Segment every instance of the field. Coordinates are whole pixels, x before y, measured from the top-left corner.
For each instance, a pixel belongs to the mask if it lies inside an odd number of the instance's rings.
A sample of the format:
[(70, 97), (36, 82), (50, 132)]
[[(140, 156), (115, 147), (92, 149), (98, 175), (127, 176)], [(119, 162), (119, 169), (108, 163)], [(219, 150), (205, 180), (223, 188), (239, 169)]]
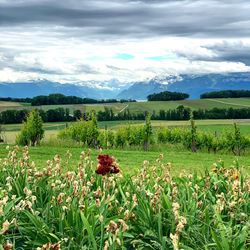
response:
[[(238, 160), (241, 164), (245, 166), (247, 172), (250, 173), (250, 157), (227, 155), (200, 153), (193, 154), (180, 147), (178, 148), (169, 146), (167, 149), (150, 152), (127, 150), (119, 150), (109, 149), (103, 150), (103, 153), (113, 156), (118, 160), (119, 166), (125, 173), (133, 174), (137, 170), (141, 168), (144, 160), (148, 160), (153, 165), (160, 154), (164, 155), (163, 163), (165, 164), (171, 161), (172, 167), (172, 173), (175, 175), (179, 174), (182, 170), (186, 170), (189, 173), (196, 171), (201, 174), (207, 168), (211, 170), (213, 167), (213, 163), (217, 162), (221, 157), (227, 166), (231, 166), (234, 160)], [(36, 162), (40, 169), (46, 166), (46, 161), (53, 158), (56, 154), (64, 155), (69, 148), (72, 154), (71, 163), (73, 167), (77, 165), (80, 153), (83, 151), (87, 152), (88, 148), (82, 148), (75, 144), (68, 147), (64, 146), (52, 146), (30, 147), (29, 150), (31, 160)], [(6, 145), (0, 145), (0, 158), (4, 157), (6, 153), (5, 149)], [(99, 150), (91, 149), (93, 155), (97, 155)], [(95, 166), (98, 161), (94, 158)]]
[[(250, 157), (236, 157), (232, 155), (218, 155), (203, 153), (194, 154), (179, 146), (168, 145), (163, 147), (159, 145), (154, 145), (151, 150), (153, 152), (148, 152), (128, 150), (105, 150), (105, 153), (114, 155), (119, 161), (122, 170), (132, 174), (134, 170), (140, 168), (144, 159), (148, 159), (152, 164), (159, 154), (163, 153), (165, 156), (164, 161), (173, 163), (173, 172), (178, 173), (183, 169), (190, 171), (199, 171), (204, 172), (205, 168), (212, 169), (212, 164), (220, 158), (224, 160), (227, 165), (231, 165), (234, 159), (239, 159), (240, 163), (246, 166), (250, 166)], [(45, 165), (46, 159), (52, 159), (54, 155), (58, 153), (62, 155), (66, 152), (67, 148), (63, 144), (58, 147), (56, 141), (56, 136), (58, 131), (65, 128), (65, 123), (45, 123), (44, 125), (45, 131), (44, 146), (35, 148), (30, 148), (32, 159), (39, 163), (40, 166)], [(205, 131), (210, 131), (220, 133), (225, 129), (231, 128), (233, 131), (233, 120), (200, 120), (196, 122), (198, 129)], [(15, 143), (15, 138), (21, 128), (21, 124), (15, 125), (3, 125), (5, 132), (3, 132), (3, 136), (9, 144)], [(115, 130), (122, 126), (144, 124), (144, 121), (112, 121), (108, 122), (99, 122), (100, 128), (111, 128)], [(152, 125), (153, 129), (166, 126), (173, 127), (185, 127), (190, 125), (188, 121), (152, 121)], [(70, 147), (73, 155), (72, 160), (75, 166), (77, 164), (78, 158), (77, 157), (82, 149), (79, 144), (70, 141), (67, 145)], [(242, 134), (250, 134), (250, 120), (237, 120)], [(1, 153), (0, 157), (3, 157), (4, 151), (4, 145), (1, 149)], [(250, 168), (247, 168), (247, 172), (249, 172)], [(98, 152), (93, 149), (96, 154)]]
[[(106, 155), (98, 155), (99, 164), (97, 169), (96, 150), (89, 151), (77, 148), (57, 148), (47, 147), (25, 148), (12, 147), (6, 148), (0, 145), (0, 154), (4, 159), (0, 167), (2, 222), (0, 244), (3, 249), (96, 249), (197, 249), (197, 245), (201, 249), (249, 249), (249, 181), (246, 177), (246, 169), (241, 164), (218, 160), (211, 170), (204, 171), (207, 158), (203, 154), (198, 155), (202, 161), (196, 169), (192, 162), (189, 170), (189, 156), (184, 153), (175, 155), (174, 159), (180, 158), (185, 165), (179, 177), (175, 175), (180, 173), (180, 166), (177, 170), (178, 163), (174, 161), (172, 165), (168, 162), (173, 159), (169, 153), (162, 155), (152, 155), (152, 152), (134, 154), (135, 152), (113, 150), (104, 153), (114, 154), (119, 161), (119, 165)], [(143, 160), (140, 166), (136, 166), (138, 160)], [(132, 170), (136, 167), (140, 171), (136, 173)], [(198, 170), (198, 176), (194, 171)]]
[(104, 107), (111, 108), (114, 112), (116, 114), (128, 108), (130, 111), (135, 113), (148, 111), (147, 112), (151, 113), (154, 111), (159, 112), (159, 110), (163, 110), (174, 109), (181, 105), (188, 107), (192, 110), (202, 109), (223, 108), (250, 108), (250, 98), (219, 98), (217, 99), (204, 99), (190, 100), (172, 101), (140, 102), (134, 102), (122, 104), (121, 103), (107, 104), (86, 104), (64, 105), (54, 105), (30, 106), (27, 104), (8, 102), (0, 102), (0, 112), (9, 109), (26, 109), (31, 110), (35, 108), (44, 109), (42, 110), (54, 109), (59, 107), (68, 108), (71, 114), (73, 114), (73, 111), (78, 109), (82, 112), (90, 112), (93, 110), (97, 112), (100, 111), (104, 111)]
[[(122, 249), (153, 249), (157, 250), (168, 249), (250, 249), (249, 231), (249, 190), (250, 158), (248, 150), (245, 156), (235, 156), (230, 153), (217, 154), (201, 152), (193, 153), (180, 144), (154, 144), (148, 152), (127, 146), (123, 149), (88, 149), (72, 139), (57, 140), (56, 134), (67, 126), (66, 122), (44, 123), (45, 135), (40, 146), (26, 148), (13, 146), (15, 139), (23, 124), (2, 125), (3, 131), (1, 135), (6, 142), (0, 145), (0, 206), (0, 249), (103, 249), (107, 250)], [(198, 130), (220, 133), (225, 129), (233, 129), (233, 123), (237, 121), (242, 135), (250, 135), (250, 120), (195, 120)], [(115, 130), (130, 125), (145, 124), (145, 121), (111, 121), (98, 123), (101, 129), (109, 128)], [(166, 126), (173, 128), (178, 127), (185, 128), (190, 126), (190, 121), (152, 121), (153, 131)], [(131, 103), (135, 113), (139, 108), (143, 111), (164, 107), (164, 102), (159, 103)], [(71, 112), (77, 108), (87, 112), (93, 108), (104, 111), (104, 105), (67, 105)], [(119, 112), (127, 106), (125, 105), (110, 105), (115, 112)], [(232, 105), (213, 101), (206, 104), (212, 108), (213, 102), (217, 105)], [(249, 105), (245, 99), (233, 105)], [(187, 103), (195, 109), (196, 101)], [(168, 103), (168, 107), (173, 105), (178, 103)], [(108, 156), (113, 156), (114, 160)]]
[[(226, 120), (220, 119), (222, 120), (197, 120), (196, 123), (198, 129), (203, 131), (207, 131), (219, 133), (223, 132), (224, 129), (229, 129), (233, 130), (233, 123), (236, 122), (239, 126), (240, 130), (242, 134), (250, 134), (250, 119)], [(2, 125), (3, 130), (2, 135), (6, 143), (13, 144), (15, 143), (15, 139), (23, 124), (8, 124), (6, 125)], [(123, 126), (128, 126), (128, 125), (132, 126), (141, 125), (145, 123), (145, 121), (106, 121), (97, 123), (101, 129), (110, 128), (108, 129), (116, 130)], [(57, 122), (53, 123), (44, 123), (45, 135), (44, 141), (48, 141), (52, 138), (55, 138), (58, 132), (66, 127), (66, 122)], [(166, 127), (171, 127), (169, 128), (178, 127), (190, 127), (190, 121), (151, 121), (152, 125), (154, 131), (159, 128)]]
[(164, 101), (146, 102), (139, 102), (129, 103), (128, 105), (128, 109), (132, 112), (147, 111), (151, 113), (155, 110), (157, 112), (162, 109), (163, 110), (174, 109), (181, 105), (188, 107), (192, 110), (203, 109), (222, 108), (249, 108), (250, 106), (250, 98), (229, 98), (227, 99), (204, 99), (190, 100), (172, 101), (162, 102)]

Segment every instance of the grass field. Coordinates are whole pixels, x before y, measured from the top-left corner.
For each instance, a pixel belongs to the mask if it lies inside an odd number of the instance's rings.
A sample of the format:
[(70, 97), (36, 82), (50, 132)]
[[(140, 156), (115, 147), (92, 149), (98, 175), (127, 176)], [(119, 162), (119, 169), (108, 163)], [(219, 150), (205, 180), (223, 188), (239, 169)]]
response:
[(144, 102), (133, 102), (124, 104), (120, 103), (100, 104), (89, 104), (55, 105), (29, 106), (29, 103), (0, 102), (0, 112), (9, 109), (26, 109), (31, 110), (35, 108), (40, 108), (44, 110), (53, 109), (60, 107), (67, 108), (70, 110), (70, 114), (73, 114), (73, 111), (78, 109), (82, 112), (90, 112), (93, 110), (97, 112), (100, 111), (104, 111), (104, 106), (111, 108), (114, 112), (116, 114), (125, 108), (135, 113), (149, 111), (147, 112), (152, 113), (154, 109), (157, 113), (160, 110), (174, 109), (181, 105), (188, 107), (192, 110), (202, 109), (223, 108), (250, 108), (250, 98), (219, 98), (217, 99), (196, 99), (192, 100), (170, 101), (166, 101)]
[[(202, 153), (193, 153), (186, 151), (181, 151), (177, 152), (176, 149), (169, 148), (167, 151), (149, 152), (140, 151), (112, 150), (114, 149), (105, 150), (101, 153), (108, 154), (113, 156), (118, 160), (119, 166), (125, 173), (133, 174), (136, 170), (141, 168), (144, 160), (148, 160), (152, 164), (154, 163), (161, 153), (163, 153), (164, 157), (163, 163), (165, 164), (171, 162), (172, 166), (172, 170), (173, 174), (177, 174), (184, 170), (188, 172), (192, 172), (195, 171), (203, 173), (206, 168), (211, 169), (213, 168), (213, 164), (220, 158), (225, 162), (225, 165), (230, 167), (233, 163), (234, 160), (239, 160), (240, 164), (244, 165), (247, 173), (250, 173), (250, 157), (235, 156), (229, 155), (225, 155)], [(41, 168), (46, 166), (46, 161), (53, 158), (56, 154), (60, 154), (63, 157), (68, 149), (71, 151), (72, 155), (71, 162), (70, 166), (76, 167), (79, 160), (80, 153), (83, 151), (87, 152), (89, 150), (85, 148), (74, 147), (76, 148), (62, 147), (55, 147), (41, 146), (39, 147), (30, 147), (29, 149), (30, 157), (31, 161), (35, 161)], [(5, 157), (6, 155), (6, 145), (0, 145), (0, 158)], [(97, 156), (99, 150), (92, 149), (92, 154)], [(95, 163), (97, 166), (97, 159)]]
[(192, 110), (204, 109), (221, 108), (231, 108), (229, 107), (236, 108), (250, 108), (250, 98), (231, 98), (227, 99), (203, 99), (187, 100), (175, 101), (171, 101), (163, 102), (165, 101), (145, 102), (138, 102), (128, 103), (128, 108), (131, 112), (135, 112), (146, 111), (152, 113), (154, 109), (157, 113), (159, 110), (163, 110), (174, 109), (181, 105), (188, 107)]
[[(2, 186), (1, 192), (2, 212), (2, 229), (0, 246), (5, 242), (3, 249), (46, 249), (85, 249), (104, 249), (104, 245), (111, 244), (107, 249), (173, 249), (175, 234), (178, 238), (179, 249), (249, 249), (249, 193), (250, 151), (245, 152), (247, 156), (235, 156), (231, 154), (193, 153), (185, 149), (183, 145), (157, 144), (152, 145), (149, 152), (131, 149), (104, 149), (101, 154), (108, 154), (114, 158), (124, 177), (112, 176), (112, 170), (105, 176), (99, 176), (102, 165), (98, 165), (97, 156), (100, 149), (92, 149), (90, 157), (81, 156), (82, 151), (87, 153), (89, 149), (70, 139), (62, 141), (56, 138), (57, 133), (66, 127), (66, 122), (44, 123), (45, 137), (40, 146), (24, 149), (16, 150), (8, 155), (7, 144), (0, 144), (0, 175)], [(196, 124), (199, 130), (221, 132), (226, 128), (233, 128), (234, 120), (196, 120)], [(1, 135), (10, 146), (11, 152), (17, 136), (23, 124), (4, 125)], [(99, 127), (103, 129), (107, 127), (115, 130), (122, 126), (144, 124), (146, 121), (111, 121), (109, 122), (99, 122)], [(153, 130), (162, 127), (190, 127), (190, 121), (152, 121)], [(235, 107), (246, 107), (248, 100), (242, 100), (235, 104), (218, 101), (198, 103), (194, 100), (190, 104), (194, 110), (199, 105), (235, 105)], [(152, 108), (160, 109), (167, 103), (132, 103), (134, 109), (151, 112)], [(68, 105), (71, 113), (77, 108), (84, 112), (93, 109), (104, 111), (104, 105)], [(250, 119), (237, 120), (242, 134), (250, 134)], [(127, 105), (110, 105), (115, 112), (119, 112)], [(189, 175), (178, 177), (183, 170)], [(5, 248), (9, 242), (13, 243), (13, 247)], [(160, 162), (157, 160), (162, 153), (163, 157)], [(68, 162), (69, 150), (72, 155)], [(16, 109), (21, 106), (11, 106)]]

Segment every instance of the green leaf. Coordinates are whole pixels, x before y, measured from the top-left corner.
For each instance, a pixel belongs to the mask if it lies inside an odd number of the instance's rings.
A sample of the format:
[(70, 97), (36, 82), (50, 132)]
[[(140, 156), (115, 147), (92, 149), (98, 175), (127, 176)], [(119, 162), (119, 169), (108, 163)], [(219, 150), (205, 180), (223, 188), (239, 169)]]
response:
[(243, 242), (240, 243), (235, 250), (241, 250), (245, 244), (244, 240)]
[(84, 215), (84, 213), (82, 212), (80, 213), (83, 224), (84, 222), (84, 226), (85, 226), (91, 240), (93, 244), (93, 249), (96, 250), (97, 250), (97, 245), (94, 237), (93, 230), (91, 228), (91, 226), (90, 226), (88, 221)]
[(224, 250), (219, 240), (211, 228), (211, 234), (219, 250)]

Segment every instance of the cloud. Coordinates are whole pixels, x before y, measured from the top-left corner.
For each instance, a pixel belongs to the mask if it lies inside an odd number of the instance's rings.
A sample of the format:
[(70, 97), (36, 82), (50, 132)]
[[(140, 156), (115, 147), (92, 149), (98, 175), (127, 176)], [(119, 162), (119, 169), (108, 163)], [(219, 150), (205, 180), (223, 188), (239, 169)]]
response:
[(24, 1), (11, 1), (0, 2), (0, 25), (3, 27), (22, 26), (28, 29), (32, 29), (44, 26), (49, 28), (56, 27), (58, 31), (64, 35), (76, 37), (81, 36), (87, 36), (101, 39), (110, 37), (118, 39), (117, 36), (132, 38), (137, 37), (170, 36), (223, 37), (248, 37), (250, 34), (249, 25), (250, 1), (212, 1), (208, 0), (198, 1), (189, 0), (181, 1), (114, 1), (109, 0), (103, 1), (96, 0), (88, 1), (67, 0), (33, 1), (28, 0)]
[[(16, 80), (40, 77), (61, 82), (78, 82), (86, 80), (98, 80), (103, 81), (114, 78), (124, 82), (141, 80), (163, 74), (200, 73), (250, 71), (250, 2), (246, 0), (116, 0), (93, 0), (89, 1), (67, 0), (41, 0), (0, 0), (0, 73), (7, 79)], [(11, 77), (12, 73), (16, 77)]]
[(218, 43), (215, 44), (210, 46), (206, 46), (205, 48), (213, 52), (215, 56), (212, 58), (216, 61), (228, 61), (241, 62), (249, 66), (250, 66), (250, 42), (249, 44), (245, 44), (241, 42), (236, 42), (232, 43), (225, 41), (224, 42)]
[(230, 42), (225, 40), (220, 42), (216, 42), (212, 44), (202, 45), (198, 47), (195, 49), (176, 49), (175, 52), (177, 56), (186, 58), (192, 61), (203, 61), (224, 62), (240, 62), (246, 65), (250, 66), (250, 44), (249, 40), (248, 43), (244, 43), (241, 41), (232, 41)]

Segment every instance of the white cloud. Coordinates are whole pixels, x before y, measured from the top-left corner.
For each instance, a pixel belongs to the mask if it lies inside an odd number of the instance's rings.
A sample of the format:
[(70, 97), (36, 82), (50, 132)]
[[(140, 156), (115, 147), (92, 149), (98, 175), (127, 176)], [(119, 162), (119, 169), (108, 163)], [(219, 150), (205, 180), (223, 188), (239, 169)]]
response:
[(15, 82), (22, 81), (37, 80), (39, 78), (37, 74), (36, 73), (18, 72), (14, 72), (12, 69), (8, 68), (2, 68), (4, 69), (0, 70), (0, 76), (1, 82)]
[[(153, 77), (158, 75), (169, 74), (194, 73), (210, 73), (231, 72), (250, 71), (250, 67), (241, 62), (219, 61), (208, 60), (217, 56), (214, 51), (204, 46), (211, 46), (211, 44), (217, 44), (220, 40), (209, 41), (205, 39), (201, 40), (196, 39), (164, 38), (156, 40), (150, 39), (139, 41), (141, 40), (115, 42), (98, 42), (92, 43), (75, 39), (62, 41), (58, 40), (53, 42), (58, 45), (51, 44), (44, 48), (42, 46), (45, 38), (39, 40), (33, 37), (33, 42), (38, 45), (34, 48), (29, 50), (26, 46), (20, 48), (18, 43), (25, 43), (21, 35), (16, 45), (12, 40), (11, 50), (4, 46), (5, 53), (15, 51), (13, 58), (8, 61), (8, 57), (2, 51), (1, 58), (3, 67), (6, 61), (10, 69), (1, 71), (4, 76), (2, 79), (9, 79), (9, 81), (19, 81), (23, 79), (39, 78), (46, 78), (53, 81), (66, 82), (76, 82), (92, 80), (98, 80), (102, 81), (116, 78), (122, 81), (135, 81)], [(117, 59), (115, 55), (124, 53), (135, 56), (129, 60)], [(146, 58), (171, 55), (170, 59), (158, 60), (150, 60)], [(92, 61), (91, 58), (97, 58)]]

